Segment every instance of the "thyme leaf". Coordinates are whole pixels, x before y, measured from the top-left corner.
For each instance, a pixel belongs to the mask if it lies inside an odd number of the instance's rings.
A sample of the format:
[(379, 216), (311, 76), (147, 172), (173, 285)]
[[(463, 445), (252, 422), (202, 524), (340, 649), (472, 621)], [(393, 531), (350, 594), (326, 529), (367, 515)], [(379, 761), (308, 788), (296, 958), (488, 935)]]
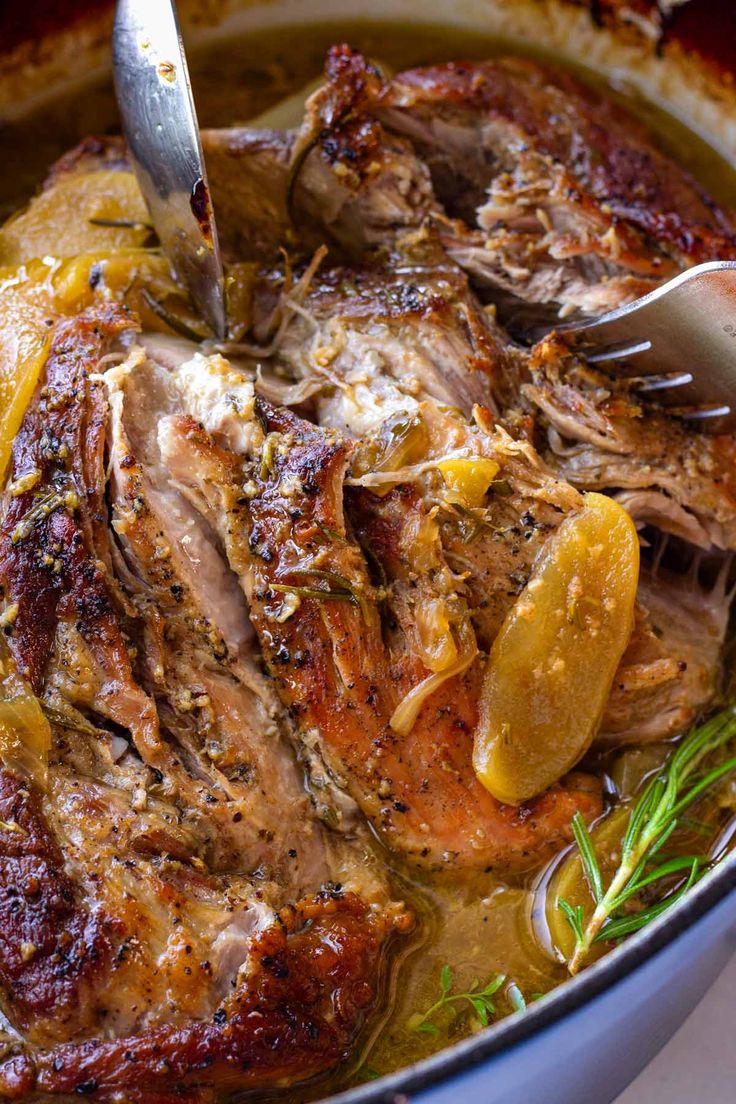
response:
[(449, 964), (444, 964), (441, 970), (439, 980), (440, 998), (423, 1013), (415, 1013), (406, 1024), (409, 1030), (420, 1034), (439, 1035), (439, 1029), (433, 1020), (440, 1011), (464, 1004), (470, 1006), (482, 1026), (487, 1026), (495, 1012), (494, 996), (505, 980), (505, 975), (495, 975), (480, 989), (478, 981), (474, 982), (466, 992), (452, 993), (454, 982), (453, 972)]
[[(736, 756), (732, 756), (708, 768), (706, 760), (736, 737), (736, 707), (724, 710), (686, 735), (655, 777), (650, 781), (632, 809), (622, 841), (619, 864), (605, 889), (593, 840), (579, 813), (573, 818), (572, 829), (595, 906), (586, 924), (583, 905), (573, 906), (562, 898), (557, 902), (575, 937), (575, 949), (568, 962), (569, 973), (576, 974), (588, 957), (595, 943), (619, 939), (645, 926), (677, 902), (712, 864), (706, 857), (695, 855), (676, 856), (662, 860), (662, 848), (678, 826), (687, 826), (688, 820), (681, 814), (719, 780), (736, 770)], [(621, 910), (644, 890), (652, 891), (656, 886), (665, 889), (665, 895), (649, 907), (627, 912)], [(668, 890), (669, 882), (678, 875), (687, 875), (682, 883)]]

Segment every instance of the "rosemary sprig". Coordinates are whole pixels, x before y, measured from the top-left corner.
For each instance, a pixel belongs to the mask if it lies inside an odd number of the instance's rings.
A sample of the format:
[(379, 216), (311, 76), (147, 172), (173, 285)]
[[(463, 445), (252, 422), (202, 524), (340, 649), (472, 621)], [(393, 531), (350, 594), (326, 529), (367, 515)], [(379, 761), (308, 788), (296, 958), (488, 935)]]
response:
[(169, 310), (164, 303), (151, 293), (147, 288), (143, 287), (141, 293), (143, 299), (151, 311), (158, 317), (175, 333), (193, 342), (200, 343), (209, 336), (206, 332), (197, 330), (186, 321)]
[(424, 1012), (414, 1014), (407, 1023), (409, 1030), (423, 1034), (438, 1035), (440, 1030), (432, 1020), (440, 1010), (464, 1003), (469, 1005), (482, 1025), (487, 1026), (491, 1017), (495, 1012), (495, 1006), (492, 999), (505, 980), (505, 975), (496, 975), (482, 988), (478, 987), (479, 983), (475, 981), (468, 991), (459, 993), (452, 992), (454, 982), (452, 968), (446, 963), (441, 969), (439, 982), (440, 998)]
[(353, 596), (350, 592), (343, 590), (335, 590), (304, 586), (285, 584), (269, 583), (269, 590), (280, 593), (295, 594), (301, 597), (306, 597), (324, 601), (343, 601), (354, 602)]
[(110, 218), (94, 217), (87, 220), (90, 225), (108, 228), (141, 229), (152, 231), (154, 227), (149, 223), (140, 221), (121, 218)]
[[(708, 868), (708, 861), (701, 856), (679, 856), (653, 863), (676, 828), (686, 820), (682, 814), (695, 800), (727, 774), (736, 769), (736, 755), (705, 771), (700, 769), (705, 759), (736, 736), (736, 710), (729, 708), (689, 733), (644, 790), (631, 812), (621, 846), (619, 865), (605, 889), (594, 842), (580, 813), (573, 818), (572, 827), (586, 879), (595, 903), (594, 910), (586, 925), (583, 907), (561, 899), (557, 902), (575, 935), (575, 950), (568, 963), (569, 973), (574, 974), (581, 968), (595, 943), (620, 938), (643, 927), (678, 901)], [(623, 906), (642, 891), (679, 875), (686, 876), (684, 882), (650, 907), (627, 913), (621, 911)]]

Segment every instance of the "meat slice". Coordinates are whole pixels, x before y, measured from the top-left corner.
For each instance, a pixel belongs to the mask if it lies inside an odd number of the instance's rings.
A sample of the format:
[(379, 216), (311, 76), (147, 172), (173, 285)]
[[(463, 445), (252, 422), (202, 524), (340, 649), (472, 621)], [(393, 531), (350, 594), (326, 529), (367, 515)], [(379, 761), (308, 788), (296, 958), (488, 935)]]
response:
[(736, 257), (736, 229), (730, 216), (716, 208), (688, 175), (659, 150), (648, 131), (607, 97), (594, 92), (569, 75), (528, 60), (509, 58), (486, 62), (448, 64), (403, 72), (388, 82), (370, 109), (388, 128), (408, 137), (429, 168), (436, 195), (456, 224), (448, 223), (441, 235), (450, 253), (480, 284), (540, 307), (598, 313), (630, 300), (689, 265), (711, 259)]
[(733, 436), (710, 436), (692, 431), (680, 419), (669, 417), (651, 404), (644, 404), (629, 388), (629, 384), (594, 371), (572, 353), (560, 338), (551, 337), (535, 347), (530, 363), (531, 381), (521, 387), (523, 398), (537, 414), (539, 424), (546, 436), (548, 462), (562, 477), (581, 489), (617, 491), (635, 518), (702, 547), (736, 548), (736, 484), (733, 477), (735, 448)]
[[(0, 1064), (0, 1094), (11, 1099), (77, 1094), (103, 1101), (211, 1100), (220, 1086), (265, 1088), (323, 1072), (346, 1054), (376, 998), (390, 933), (411, 927), (361, 839), (345, 835), (334, 844), (313, 811), (280, 730), (281, 708), (252, 661), (253, 639), (241, 593), (219, 553), (217, 541), (170, 482), (157, 455), (157, 419), (163, 411), (160, 374), (135, 341), (126, 312), (104, 307), (56, 325), (44, 374), (15, 444), (0, 533), (6, 624), (17, 665), (41, 696), (52, 727), (47, 769), (31, 776), (0, 768), (0, 882), (4, 928), (0, 943), (0, 987), (16, 1039)], [(111, 539), (105, 492), (109, 458), (117, 534)]]
[[(211, 1019), (176, 1027), (166, 1027), (141, 1036), (66, 1045), (41, 1059), (33, 1068), (15, 1067), (6, 1078), (8, 1095), (16, 1099), (12, 1081), (26, 1077), (28, 1087), (49, 1095), (89, 1095), (96, 1100), (113, 1102), (122, 1098), (142, 1104), (160, 1104), (161, 1100), (212, 1101), (212, 1087), (220, 1091), (276, 1085), (308, 1079), (344, 1059), (375, 995), (374, 980), (380, 964), (389, 924), (382, 916), (370, 912), (358, 898), (336, 894), (306, 900), (278, 914), (277, 921), (253, 941), (247, 979), (219, 1005)], [(0, 1065), (0, 1089), (5, 1087)]]
[(391, 257), (388, 263), (318, 269), (293, 311), (291, 297), (279, 308), (280, 285), (284, 274), (274, 271), (260, 286), (256, 298), (256, 317), (271, 319), (275, 311), (292, 310), (283, 320), (272, 361), (273, 371), (284, 378), (313, 382), (319, 420), (358, 437), (376, 428), (387, 417), (413, 407), (418, 399), (429, 397), (470, 414), (474, 404), (493, 405), (493, 392), (503, 390), (511, 354), (505, 351), (491, 315), (485, 313), (469, 289), (465, 276), (430, 245)]
[(131, 321), (118, 308), (100, 308), (57, 326), (42, 380), (14, 443), (11, 480), (5, 494), (5, 507), (0, 532), (0, 572), (5, 602), (5, 618), (13, 624), (10, 646), (19, 670), (37, 692), (42, 689), (52, 661), (69, 700), (89, 707), (130, 731), (141, 752), (152, 756), (161, 748), (155, 709), (133, 678), (128, 646), (111, 599), (109, 553), (104, 532), (104, 401), (99, 380), (89, 378)]
[[(0, 948), (0, 981), (6, 993), (12, 994), (14, 1026), (34, 1041), (47, 1044), (84, 1030), (94, 1021), (96, 993), (101, 975), (108, 971), (119, 937), (114, 918), (100, 913), (80, 896), (72, 878), (65, 872), (62, 851), (46, 820), (39, 792), (14, 773), (5, 769), (0, 770), (0, 812), (3, 818), (0, 830), (0, 885), (2, 889)], [(65, 935), (62, 947), (59, 942), (62, 931)]]
[(379, 70), (345, 45), (327, 51), (325, 84), (308, 99), (305, 119), (292, 148), (290, 203), (297, 224), (317, 223), (329, 238), (352, 255), (395, 244), (402, 236), (420, 229), (431, 212), (439, 212), (426, 165), (417, 157), (410, 143), (396, 134), (389, 134), (368, 109), (381, 91), (383, 81)]
[[(5, 769), (0, 772), (0, 873), (3, 925), (0, 941), (0, 979), (5, 995), (5, 1011), (19, 1037), (0, 1063), (0, 1092), (8, 1099), (36, 1099), (39, 1093), (91, 1095), (100, 1102), (131, 1098), (146, 1104), (160, 1104), (162, 1089), (191, 1100), (212, 1100), (214, 1088), (264, 1087), (315, 1075), (344, 1057), (375, 998), (387, 939), (411, 923), (404, 910), (374, 898), (369, 902), (334, 886), (276, 912), (264, 903), (258, 883), (232, 873), (224, 879), (171, 853), (170, 834), (142, 850), (135, 822), (158, 815), (165, 827), (167, 801), (150, 796), (147, 814), (124, 788), (127, 774), (139, 771), (134, 762), (103, 765), (105, 732), (66, 728), (49, 761), (49, 791)], [(95, 775), (80, 770), (84, 757)], [(63, 747), (75, 740), (73, 757)]]
[(252, 648), (253, 636), (242, 594), (208, 527), (173, 484), (160, 455), (157, 437), (159, 420), (175, 411), (176, 398), (167, 373), (136, 348), (127, 362), (105, 373), (112, 413), (110, 429), (112, 524), (121, 548), (120, 575), (144, 626), (142, 644), (144, 682), (156, 703), (168, 735), (177, 741), (184, 768), (175, 763), (168, 770), (210, 829), (212, 838), (205, 857), (211, 869), (242, 869), (246, 860), (264, 881), (281, 885), (280, 899), (290, 899), (328, 878), (322, 839), (309, 814), (308, 801), (290, 749), (279, 731), (278, 704), (259, 669)]
[[(343, 439), (257, 400), (256, 408), (264, 428), (264, 442), (244, 471), (245, 502), (229, 461), (194, 422), (180, 421), (179, 432), (191, 443), (188, 463), (182, 448), (177, 478), (186, 479), (205, 512), (221, 516), (220, 528), (229, 535), (230, 561), (240, 574), (265, 657), (280, 694), (295, 717), (305, 743), (317, 746), (333, 779), (350, 793), (390, 846), (432, 868), (451, 863), (468, 867), (525, 868), (567, 838), (571, 814), (578, 808), (588, 817), (598, 810), (600, 797), (593, 779), (574, 775), (523, 809), (499, 805), (476, 780), (471, 763), (472, 738), (482, 671), (469, 628), (460, 631), (462, 654), (457, 675), (446, 678), (417, 708), (417, 718), (402, 736), (389, 724), (398, 705), (431, 675), (400, 632), (388, 647), (382, 637), (377, 593), (360, 550), (345, 529), (342, 483), (350, 449)], [(387, 575), (401, 552), (385, 557)]]
[(246, 128), (234, 128), (225, 130), (205, 130), (202, 134), (202, 141), (224, 259), (231, 262), (254, 261), (262, 262), (268, 256), (275, 256), (289, 238), (290, 224), (287, 202), (288, 177), (292, 140), (291, 135), (278, 131), (262, 131)]

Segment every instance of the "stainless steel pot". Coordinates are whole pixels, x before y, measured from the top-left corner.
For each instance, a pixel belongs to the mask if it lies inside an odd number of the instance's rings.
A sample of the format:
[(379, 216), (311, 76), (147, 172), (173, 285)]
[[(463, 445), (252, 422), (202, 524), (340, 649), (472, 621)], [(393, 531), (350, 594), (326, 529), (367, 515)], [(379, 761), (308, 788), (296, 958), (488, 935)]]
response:
[[(669, 913), (590, 968), (522, 1013), (413, 1067), (333, 1098), (343, 1104), (438, 1104), (506, 1104), (513, 1099), (533, 1099), (545, 1104), (605, 1104), (614, 1099), (666, 1042), (709, 987), (736, 947), (736, 857), (735, 853)], [(736, 165), (736, 14), (732, 0), (670, 0), (456, 0), (450, 5), (436, 0), (371, 0), (370, 20), (394, 19), (467, 27), (525, 44), (539, 45), (630, 84), (680, 117)], [(97, 79), (109, 65), (110, 0), (78, 0), (61, 5), (52, 0), (40, 0), (27, 11), (16, 4), (0, 6), (0, 123), (20, 119), (33, 107), (48, 101), (73, 84)], [(250, 27), (286, 26), (329, 19), (339, 29), (340, 18), (360, 16), (338, 0), (180, 0), (190, 50)]]

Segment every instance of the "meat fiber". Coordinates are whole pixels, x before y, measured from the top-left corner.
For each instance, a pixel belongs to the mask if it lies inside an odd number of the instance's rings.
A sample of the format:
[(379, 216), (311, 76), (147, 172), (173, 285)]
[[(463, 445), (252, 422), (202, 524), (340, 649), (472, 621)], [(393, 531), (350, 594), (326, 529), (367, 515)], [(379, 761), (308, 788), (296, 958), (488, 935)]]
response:
[(536, 415), (546, 445), (545, 456), (562, 478), (583, 489), (605, 490), (618, 494), (636, 520), (685, 539), (697, 546), (733, 550), (736, 545), (736, 484), (733, 477), (735, 444), (732, 435), (711, 436), (693, 431), (679, 419), (667, 416), (652, 403), (644, 404), (626, 382), (593, 370), (568, 350), (563, 340), (551, 338), (538, 345), (531, 356), (529, 383), (521, 385), (521, 395)]
[[(178, 432), (190, 442), (187, 462), (180, 451), (177, 478), (185, 479), (205, 513), (218, 517), (232, 564), (240, 576), (263, 652), (281, 696), (296, 719), (302, 740), (317, 750), (335, 784), (346, 791), (373, 822), (389, 846), (428, 866), (526, 867), (530, 855), (552, 850), (568, 834), (571, 811), (579, 808), (589, 817), (601, 800), (594, 779), (573, 775), (522, 810), (498, 804), (483, 788), (472, 773), (471, 750), (482, 671), (469, 625), (460, 633), (466, 658), (420, 709), (409, 731), (397, 732), (390, 723), (398, 707), (429, 675), (401, 628), (401, 594), (386, 593), (387, 619), (400, 625), (393, 643), (383, 643), (378, 593), (360, 546), (347, 534), (341, 487), (351, 446), (333, 432), (318, 430), (284, 410), (278, 412), (259, 399), (256, 407), (264, 432), (263, 442), (242, 470), (192, 422), (179, 422)], [(389, 582), (403, 552), (397, 546), (384, 552), (377, 544), (370, 559), (379, 559)], [(413, 527), (413, 514), (403, 511), (403, 527)]]
[(564, 73), (527, 60), (509, 58), (491, 62), (443, 65), (399, 73), (380, 93), (374, 111), (385, 126), (408, 137), (429, 168), (436, 194), (452, 220), (441, 234), (450, 253), (481, 284), (534, 305), (554, 307), (563, 315), (575, 311), (597, 314), (631, 300), (687, 266), (715, 258), (736, 258), (736, 227), (730, 215), (718, 209), (691, 178), (658, 148), (649, 132), (618, 105)]
[[(334, 838), (314, 812), (284, 730), (289, 723), (253, 658), (254, 637), (240, 590), (210, 531), (170, 480), (157, 453), (157, 424), (176, 402), (173, 385), (135, 342), (126, 312), (105, 306), (58, 325), (41, 382), (16, 440), (0, 538), (0, 566), (11, 649), (18, 669), (41, 697), (53, 726), (45, 782), (0, 769), (0, 879), (3, 889), (0, 977), (18, 1040), (0, 1064), (0, 1092), (7, 1097), (87, 1094), (100, 1101), (210, 1100), (215, 1089), (266, 1086), (316, 1075), (343, 1058), (373, 1003), (390, 933), (412, 923), (391, 893), (357, 827)], [(112, 518), (105, 502), (105, 441), (110, 458)]]
[[(15, 440), (0, 516), (1, 674), (34, 705), (44, 731), (23, 756), (0, 760), (0, 980), (9, 1027), (0, 1066), (0, 1097), (28, 1101), (86, 1096), (103, 1104), (210, 1104), (240, 1090), (270, 1095), (344, 1064), (392, 977), (392, 945), (414, 922), (393, 888), (392, 862), (445, 876), (533, 871), (571, 838), (575, 813), (592, 822), (603, 809), (600, 778), (578, 769), (519, 807), (495, 801), (472, 771), (472, 748), (488, 651), (560, 524), (581, 508), (588, 489), (613, 494), (637, 521), (645, 548), (633, 632), (617, 672), (597, 739), (608, 745), (659, 740), (681, 734), (716, 696), (731, 598), (729, 570), (736, 539), (733, 438), (696, 435), (623, 383), (592, 369), (553, 333), (530, 349), (512, 341), (496, 319), (505, 311), (522, 332), (529, 321), (615, 307), (698, 260), (736, 257), (735, 225), (627, 114), (568, 75), (519, 59), (428, 67), (389, 77), (344, 45), (329, 51), (324, 84), (308, 99), (303, 125), (293, 132), (241, 128), (204, 133), (204, 143), (229, 282), (230, 335), (222, 346), (139, 330), (131, 305), (165, 330), (167, 307), (89, 279), (93, 308), (55, 324), (42, 377)], [(52, 168), (44, 203), (81, 173), (131, 173), (126, 150), (118, 139), (90, 139)], [(126, 230), (147, 240), (139, 211)], [(68, 232), (60, 256), (74, 255)]]

